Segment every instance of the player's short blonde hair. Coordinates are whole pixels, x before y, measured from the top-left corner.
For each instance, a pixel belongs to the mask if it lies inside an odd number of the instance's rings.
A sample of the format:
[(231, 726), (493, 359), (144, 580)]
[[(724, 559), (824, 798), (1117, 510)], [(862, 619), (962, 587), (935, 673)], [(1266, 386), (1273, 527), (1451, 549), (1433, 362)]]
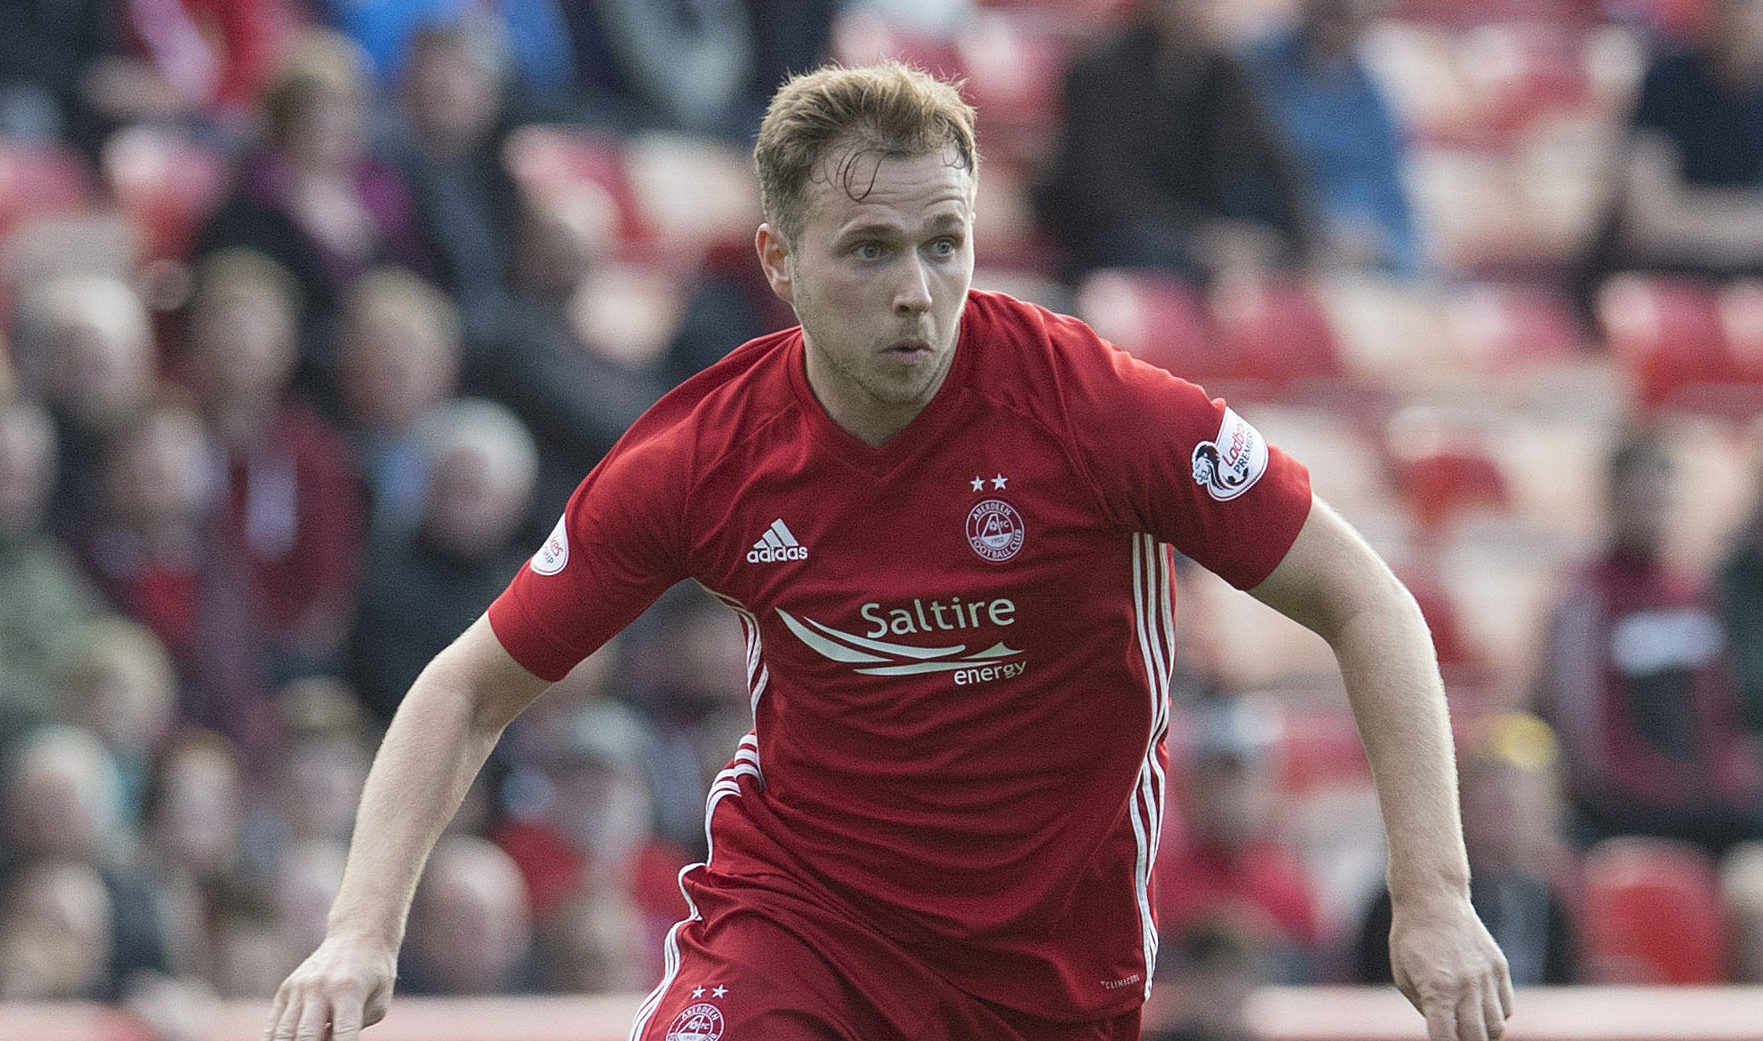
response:
[(808, 188), (823, 162), (838, 148), (846, 151), (829, 172), (851, 197), (861, 199), (867, 190), (868, 171), (859, 167), (860, 157), (900, 158), (954, 151), (956, 164), (977, 175), (978, 156), (975, 137), (975, 110), (960, 95), (960, 84), (942, 81), (919, 69), (895, 61), (859, 68), (830, 66), (790, 78), (773, 96), (759, 131), (754, 153), (764, 217), (790, 241), (798, 236), (806, 220)]

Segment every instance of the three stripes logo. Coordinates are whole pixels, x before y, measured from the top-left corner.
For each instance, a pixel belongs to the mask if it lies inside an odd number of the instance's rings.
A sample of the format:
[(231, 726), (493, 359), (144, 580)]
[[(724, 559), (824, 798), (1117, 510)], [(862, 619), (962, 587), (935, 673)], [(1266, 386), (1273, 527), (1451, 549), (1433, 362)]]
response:
[(807, 559), (809, 550), (796, 539), (781, 518), (773, 521), (759, 540), (754, 543), (746, 558), (751, 563), (768, 563)]

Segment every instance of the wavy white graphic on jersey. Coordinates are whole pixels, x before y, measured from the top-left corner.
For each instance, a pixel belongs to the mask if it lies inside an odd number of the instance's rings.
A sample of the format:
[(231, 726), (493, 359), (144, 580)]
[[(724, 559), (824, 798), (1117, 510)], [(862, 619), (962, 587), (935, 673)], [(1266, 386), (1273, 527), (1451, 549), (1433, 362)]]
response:
[(865, 675), (899, 676), (958, 670), (1017, 656), (1023, 653), (1000, 642), (982, 650), (968, 653), (965, 643), (947, 647), (928, 648), (882, 641), (842, 631), (809, 618), (799, 619), (779, 607), (776, 612), (791, 632), (809, 647), (828, 659), (855, 666), (854, 671)]

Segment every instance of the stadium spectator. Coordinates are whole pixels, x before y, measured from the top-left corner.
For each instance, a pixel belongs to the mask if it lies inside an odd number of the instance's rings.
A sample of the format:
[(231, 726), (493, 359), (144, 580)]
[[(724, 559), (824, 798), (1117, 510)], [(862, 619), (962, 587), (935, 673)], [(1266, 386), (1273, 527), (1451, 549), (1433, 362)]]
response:
[[(661, 967), (664, 936), (685, 910), (677, 888), (677, 874), (691, 860), (689, 852), (657, 837), (650, 767), (655, 748), (649, 726), (634, 710), (604, 695), (582, 702), (561, 725), (560, 742), (541, 764), (546, 793), (517, 815), (511, 813), (491, 835), (519, 864), (542, 922), (569, 913), (604, 914), (635, 929), (619, 943), (650, 974)], [(616, 911), (613, 905), (568, 909), (578, 901), (601, 893), (624, 907)], [(563, 930), (585, 928), (589, 922), (559, 922)]]
[(298, 959), (314, 939), (324, 935), (329, 909), (343, 875), (347, 850), (342, 842), (332, 839), (304, 838), (289, 842), (282, 849), (271, 871), (274, 922), (284, 958)]
[(1277, 836), (1277, 806), (1266, 734), (1257, 732), (1258, 719), (1243, 703), (1228, 701), (1203, 705), (1183, 787), (1183, 834), (1165, 837), (1169, 848), (1159, 854), (1157, 865), (1159, 931), (1174, 938), (1206, 922), (1227, 923), (1252, 941), (1265, 957), (1264, 969), (1276, 980), (1304, 983), (1316, 977), (1321, 947), (1313, 887), (1297, 854)]
[(523, 92), (554, 107), (565, 105), (575, 82), (574, 61), (562, 12), (569, 4), (561, 0), (323, 0), (317, 5), (325, 17), (364, 48), (374, 74), (383, 83), (397, 83), (419, 59), (423, 33), (436, 30), (467, 38), (486, 60), (507, 66), (511, 77)]
[(249, 247), (285, 266), (300, 286), (309, 328), (321, 328), (353, 281), (372, 266), (393, 262), (425, 273), (433, 265), (407, 187), (393, 168), (370, 155), (366, 108), (370, 101), (360, 49), (344, 36), (311, 30), (291, 41), (288, 55), (264, 99), (265, 146), (244, 159), (233, 191), (199, 233), (194, 253), (199, 257), (230, 247)]
[(1669, 50), (1657, 56), (1646, 71), (1630, 120), (1630, 139), (1618, 176), (1611, 211), (1594, 244), (1583, 279), (1587, 297), (1606, 273), (1627, 267), (1721, 276), (1763, 273), (1763, 3), (1758, 0), (1714, 0), (1700, 46)]
[(540, 477), (535, 499), (542, 515), (558, 514), (584, 468), (592, 465), (666, 388), (654, 370), (624, 363), (598, 349), (592, 329), (585, 327), (577, 308), (584, 284), (607, 262), (608, 232), (595, 213), (540, 203), (523, 214), (517, 246), (518, 281), (507, 326), (496, 335), (470, 345), (464, 385), (468, 392), (498, 400), (513, 410), (530, 429), (540, 445)]
[(592, 3), (566, 3), (562, 7), (570, 32), (584, 108), (623, 121), (677, 130), (730, 134), (749, 129), (738, 124), (753, 65), (752, 27), (744, 0), (690, 0), (658, 5), (646, 0), (598, 0)]
[(87, 624), (100, 600), (64, 545), (48, 532), (47, 509), (56, 474), (56, 433), (47, 411), (32, 402), (0, 398), (0, 664), (0, 748), (22, 734), (30, 726), (57, 717), (60, 707), (57, 690), (61, 674), (82, 647)]
[(533, 927), (528, 895), (520, 872), (506, 853), (486, 839), (449, 835), (437, 845), (418, 890), (410, 913), (409, 938), (399, 977), (412, 994), (475, 995), (533, 990)]
[(537, 960), (538, 976), (547, 991), (585, 995), (638, 992), (654, 975), (645, 969), (651, 959), (645, 949), (641, 914), (627, 894), (613, 891), (577, 896), (556, 909), (539, 923)]
[(433, 412), (416, 436), (429, 472), (421, 524), (412, 538), (383, 541), (370, 556), (355, 609), (350, 675), (359, 695), (381, 723), (389, 721), (405, 691), (428, 660), (486, 607), (530, 553), (530, 546), (514, 537), (528, 520), (537, 472), (537, 449), (525, 427), (501, 405), (481, 399), (460, 399), (443, 404)]
[(206, 977), (219, 999), (265, 1001), (272, 996), (292, 957), (297, 957), (278, 930), (272, 901), (258, 889), (233, 888), (221, 896), (213, 907), (211, 974)]
[(0, 135), (66, 141), (93, 156), (117, 123), (178, 108), (182, 101), (156, 68), (129, 53), (126, 27), (114, 0), (78, 0), (56, 4), (16, 3), (0, 4)]
[(1602, 556), (1581, 568), (1554, 614), (1535, 699), (1539, 713), (1554, 727), (1563, 747), (1566, 778), (1580, 839), (1586, 843), (1616, 834), (1641, 833), (1688, 839), (1717, 851), (1738, 840), (1763, 835), (1763, 788), (1755, 749), (1745, 738), (1721, 620), (1698, 582), (1675, 571), (1663, 556), (1676, 500), (1677, 467), (1668, 444), (1643, 434), (1627, 438), (1610, 454), (1605, 485), (1610, 545)]
[(231, 888), (245, 884), (244, 834), (246, 805), (244, 764), (232, 742), (213, 732), (186, 729), (169, 742), (156, 765), (143, 839), (172, 975), (186, 979), (213, 979), (219, 966), (214, 960), (212, 927), (216, 902)]
[(84, 640), (80, 650), (70, 659), (61, 680), (62, 711), (66, 720), (89, 730), (105, 743), (117, 767), (121, 786), (120, 804), (131, 826), (138, 825), (147, 805), (150, 771), (175, 718), (178, 686), (175, 668), (164, 646), (151, 630), (129, 616), (112, 614), (97, 617), (83, 628)]
[(344, 429), (353, 446), (356, 463), (366, 480), (370, 507), (370, 538), (395, 540), (410, 536), (421, 520), (429, 481), (430, 451), (421, 441), (421, 422), (456, 389), (463, 357), (458, 310), (450, 298), (416, 276), (398, 269), (382, 269), (365, 275), (350, 292), (342, 317), (337, 377)]
[(219, 448), (215, 564), (230, 570), (221, 577), (237, 613), (228, 623), (257, 646), (224, 686), (230, 697), (261, 696), (271, 685), (305, 673), (332, 671), (340, 662), (366, 525), (363, 490), (341, 435), (290, 388), (298, 356), (284, 288), (259, 255), (230, 251), (207, 258), (198, 268), (186, 352), (190, 383)]
[(209, 621), (213, 606), (205, 597), (214, 571), (208, 541), (214, 499), (211, 474), (214, 444), (200, 416), (187, 407), (168, 404), (158, 406), (118, 435), (106, 455), (99, 475), (102, 497), (79, 538), (81, 554), (93, 579), (118, 607), (147, 626), (168, 650), (179, 670), (178, 718), (218, 726), (231, 724), (231, 734), (248, 732), (255, 726), (243, 711), (223, 719), (210, 717), (203, 692), (213, 680), (208, 666), (231, 645), (206, 643), (205, 632), (224, 637), (232, 630)]
[[(1459, 764), (1465, 839), (1471, 862), (1471, 900), (1506, 954), (1515, 986), (1566, 985), (1580, 981), (1562, 837), (1557, 745), (1553, 734), (1543, 721), (1526, 713), (1506, 713), (1482, 719), (1472, 726)], [(1392, 910), (1387, 891), (1381, 891), (1362, 921), (1355, 949), (1355, 975), (1359, 983), (1378, 984), (1391, 982), (1388, 940)]]
[(281, 738), (270, 795), (275, 804), (275, 820), (285, 828), (284, 841), (345, 844), (354, 823), (356, 806), (370, 762), (373, 727), (353, 691), (334, 677), (310, 676), (286, 684), (275, 696)]
[(402, 85), (403, 132), (395, 159), (412, 193), (426, 239), (435, 247), (440, 285), (456, 300), (471, 336), (490, 335), (504, 317), (520, 200), (502, 154), (509, 126), (500, 71), (481, 41), (463, 28), (429, 28), (414, 35)]
[(1387, 4), (1386, 0), (1306, 0), (1299, 7), (1297, 22), (1256, 45), (1247, 57), (1293, 157), (1317, 222), (1318, 252), (1331, 265), (1382, 270), (1410, 278), (1420, 273), (1423, 265), (1417, 229), (1401, 179), (1406, 144), (1392, 108), (1359, 54), (1366, 32)]
[(1253, 940), (1228, 923), (1196, 921), (1176, 934), (1168, 947), (1168, 968), (1161, 1004), (1167, 1011), (1158, 1027), (1145, 1032), (1145, 1041), (1248, 1041), (1252, 1036), (1246, 1019), (1246, 1005), (1253, 990), (1266, 981)]
[(1717, 575), (1722, 612), (1731, 643), (1733, 660), (1746, 728), (1754, 734), (1763, 736), (1763, 488), (1747, 522), (1738, 531), (1735, 545), (1720, 566)]
[(1103, 267), (1164, 269), (1189, 278), (1206, 279), (1227, 271), (1295, 266), (1311, 255), (1314, 226), (1292, 159), (1244, 64), (1212, 35), (1195, 0), (1151, 0), (1142, 18), (1073, 62), (1065, 82), (1065, 124), (1037, 199), (1041, 221), (1065, 247), (1071, 275)]
[(89, 1001), (115, 1000), (119, 991), (112, 978), (114, 917), (112, 898), (95, 866), (83, 860), (54, 858), (31, 861), (8, 876), (0, 900), (0, 1002)]
[(98, 500), (96, 471), (109, 439), (146, 410), (158, 390), (158, 364), (147, 312), (136, 293), (116, 278), (94, 275), (65, 275), (27, 294), (21, 324), (19, 369), (26, 393), (40, 398), (56, 417), (59, 466), (50, 520), (55, 531), (66, 538), (76, 531)]
[(8, 883), (29, 874), (33, 863), (64, 862), (78, 865), (81, 878), (96, 874), (109, 909), (101, 918), (108, 930), (108, 962), (96, 984), (83, 971), (78, 978), (96, 988), (82, 996), (104, 1000), (118, 1000), (137, 973), (166, 974), (168, 962), (148, 878), (132, 862), (134, 834), (124, 826), (114, 765), (102, 743), (88, 732), (62, 723), (36, 728), (11, 748), (3, 775), (4, 830), (0, 847), (6, 858), (0, 869)]

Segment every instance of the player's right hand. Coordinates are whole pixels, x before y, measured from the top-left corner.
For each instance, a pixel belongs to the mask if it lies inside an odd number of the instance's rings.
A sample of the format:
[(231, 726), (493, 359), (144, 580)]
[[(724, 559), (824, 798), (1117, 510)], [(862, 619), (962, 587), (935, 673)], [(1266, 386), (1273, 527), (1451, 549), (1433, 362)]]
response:
[(270, 1020), (263, 1034), (264, 1041), (358, 1041), (361, 1029), (385, 1017), (396, 974), (396, 950), (349, 935), (331, 935), (285, 980), (277, 991)]

